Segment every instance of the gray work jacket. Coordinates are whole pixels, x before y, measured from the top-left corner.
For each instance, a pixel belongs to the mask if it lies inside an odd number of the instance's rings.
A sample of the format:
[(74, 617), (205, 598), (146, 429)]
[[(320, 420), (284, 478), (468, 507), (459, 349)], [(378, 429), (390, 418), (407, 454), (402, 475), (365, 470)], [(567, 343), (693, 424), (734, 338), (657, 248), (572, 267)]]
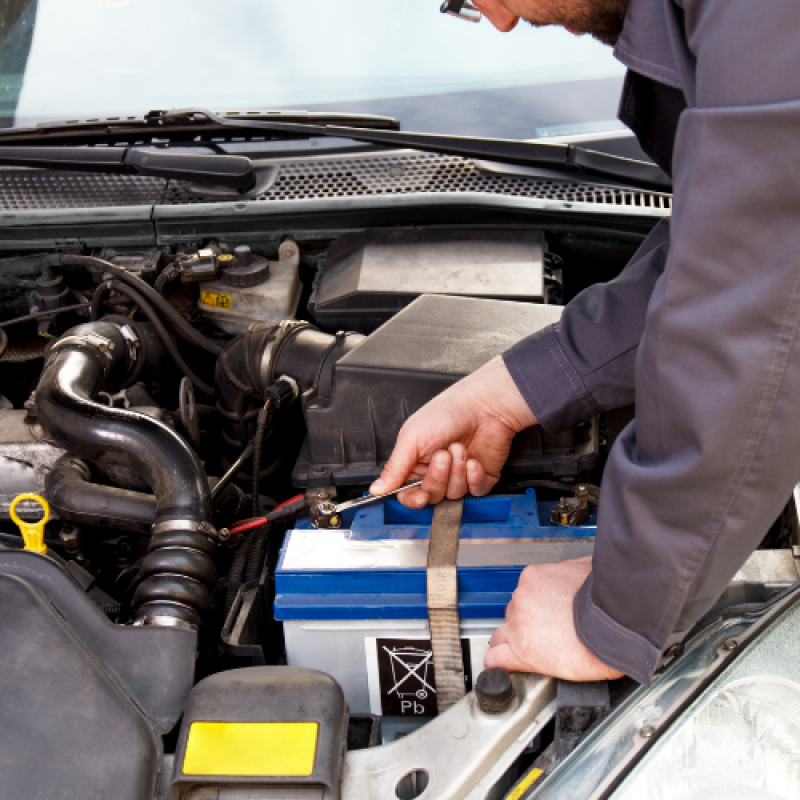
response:
[(660, 222), (617, 280), (588, 288), (568, 305), (560, 323), (520, 343), (504, 355), (508, 369), (545, 430), (555, 433), (595, 414), (636, 402), (636, 416), (613, 445), (604, 475), (592, 574), (575, 599), (574, 616), (579, 639), (602, 661), (648, 684), (665, 648), (684, 636), (716, 599), (780, 513), (800, 475), (800, 15), (799, 0), (632, 0), (615, 54), (630, 70), (620, 111), (653, 157), (674, 176), (674, 206), (671, 220)]

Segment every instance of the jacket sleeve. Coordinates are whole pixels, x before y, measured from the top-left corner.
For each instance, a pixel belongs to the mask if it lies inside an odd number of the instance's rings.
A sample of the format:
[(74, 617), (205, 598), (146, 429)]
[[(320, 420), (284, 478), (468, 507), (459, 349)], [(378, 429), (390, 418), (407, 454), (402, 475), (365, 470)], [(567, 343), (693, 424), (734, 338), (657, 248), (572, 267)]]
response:
[(800, 475), (800, 63), (800, 4), (795, 0), (772, 0), (755, 11), (751, 0), (684, 0), (670, 18), (690, 107), (680, 118), (674, 160), (675, 198), (669, 255), (650, 299), (643, 334), (635, 356), (636, 417), (614, 444), (605, 473), (592, 574), (576, 598), (574, 612), (578, 636), (601, 660), (644, 683), (649, 682), (664, 648), (683, 635), (706, 612), (779, 514)]
[(634, 361), (644, 327), (647, 307), (655, 285), (664, 270), (669, 248), (669, 219), (664, 219), (655, 227), (621, 274), (613, 281), (588, 287), (568, 304), (559, 322), (523, 340), (506, 352), (503, 357), (507, 368), (543, 428), (551, 433), (557, 433), (602, 412), (632, 404), (634, 400)]

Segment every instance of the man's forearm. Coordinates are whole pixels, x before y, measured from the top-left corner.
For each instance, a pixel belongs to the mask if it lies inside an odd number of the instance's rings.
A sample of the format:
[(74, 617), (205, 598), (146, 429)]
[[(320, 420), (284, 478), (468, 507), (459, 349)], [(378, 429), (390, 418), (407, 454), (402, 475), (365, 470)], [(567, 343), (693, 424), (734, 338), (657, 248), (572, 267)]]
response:
[(653, 231), (620, 276), (611, 282), (590, 287), (575, 298), (566, 308), (560, 322), (512, 347), (503, 357), (509, 372), (542, 426), (551, 434), (567, 429), (596, 414), (634, 403), (634, 359), (644, 328), (647, 308), (654, 287), (664, 268), (669, 250), (669, 220), (663, 220)]

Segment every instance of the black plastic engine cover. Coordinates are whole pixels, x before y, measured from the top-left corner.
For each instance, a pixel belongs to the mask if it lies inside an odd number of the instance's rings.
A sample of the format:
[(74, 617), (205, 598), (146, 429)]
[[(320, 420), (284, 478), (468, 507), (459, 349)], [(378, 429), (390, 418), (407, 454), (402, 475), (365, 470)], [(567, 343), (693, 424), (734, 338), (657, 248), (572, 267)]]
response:
[(226, 797), (281, 800), (339, 800), (348, 725), (348, 706), (342, 689), (332, 677), (314, 670), (285, 666), (268, 666), (233, 670), (217, 674), (203, 680), (193, 689), (187, 702), (174, 762), (170, 799)]
[(320, 328), (332, 332), (343, 330), (370, 333), (423, 293), (544, 303), (547, 297), (545, 257), (547, 248), (543, 233), (535, 231), (448, 228), (403, 228), (375, 229), (339, 239), (332, 243), (315, 282), (308, 307)]
[[(407, 418), (434, 396), (525, 337), (560, 319), (563, 308), (558, 306), (436, 295), (422, 295), (336, 362), (331, 380), (303, 398), (308, 435), (294, 471), (293, 481), (298, 486), (357, 485), (376, 479), (394, 446), (398, 432)], [(572, 478), (596, 463), (599, 445), (598, 424), (594, 421), (564, 433), (552, 436), (537, 427), (516, 437), (507, 467), (509, 473)]]
[(0, 550), (0, 798), (40, 798), (44, 800), (152, 800), (161, 759), (161, 737), (177, 720), (192, 683), (197, 634), (187, 630), (124, 627), (112, 624), (60, 564), (48, 557), (25, 551)]

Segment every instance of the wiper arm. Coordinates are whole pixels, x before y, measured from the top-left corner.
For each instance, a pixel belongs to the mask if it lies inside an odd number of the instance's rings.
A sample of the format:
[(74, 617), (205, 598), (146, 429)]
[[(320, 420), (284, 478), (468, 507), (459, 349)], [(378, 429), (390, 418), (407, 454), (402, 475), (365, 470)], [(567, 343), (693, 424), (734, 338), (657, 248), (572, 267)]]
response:
[(572, 145), (485, 138), (453, 136), (385, 130), (360, 129), (348, 126), (327, 125), (323, 126), (274, 120), (267, 121), (238, 118), (234, 121), (203, 109), (192, 109), (180, 112), (163, 112), (166, 119), (172, 114), (191, 115), (217, 124), (220, 129), (234, 130), (240, 134), (244, 131), (255, 131), (348, 139), (361, 142), (413, 149), (520, 166), (535, 167), (612, 179), (653, 190), (669, 192), (672, 187), (671, 179), (657, 165), (585, 149)]
[(100, 148), (23, 146), (17, 147), (0, 146), (0, 165), (45, 168), (70, 171), (82, 171), (141, 175), (228, 187), (245, 193), (255, 185), (256, 177), (251, 160), (243, 156), (210, 154), (202, 155), (154, 151), (133, 147), (104, 147)]
[[(283, 121), (275, 116), (257, 118), (253, 115), (232, 117), (219, 115), (204, 109), (197, 108), (168, 112), (151, 112), (143, 118), (157, 129), (149, 137), (172, 141), (206, 135), (245, 137), (251, 139), (280, 134), (284, 137), (330, 137), (400, 148), (405, 148), (520, 166), (541, 168), (602, 179), (611, 179), (651, 190), (670, 192), (672, 187), (670, 178), (656, 165), (581, 148), (574, 145), (408, 132), (338, 125)], [(132, 169), (134, 161), (145, 156), (128, 156), (127, 171), (233, 187), (245, 192), (254, 185), (255, 179), (249, 159), (243, 156), (217, 155), (198, 156), (190, 155), (173, 156), (127, 148), (132, 153), (147, 153), (150, 168), (166, 169), (157, 173)], [(4, 160), (11, 149), (3, 146), (13, 134), (20, 136), (20, 130), (11, 129), (7, 132), (0, 131), (0, 164), (19, 163)], [(105, 133), (82, 133), (87, 143), (120, 138), (120, 131), (115, 130)], [(50, 135), (44, 127), (35, 137), (28, 136), (25, 141), (51, 141)], [(216, 166), (216, 159), (237, 159), (238, 165)], [(72, 164), (89, 150), (73, 148), (76, 152)], [(55, 139), (63, 135), (63, 128), (51, 129)], [(203, 158), (207, 164), (191, 170), (190, 165), (194, 159), (198, 166)], [(169, 159), (180, 159), (182, 170)], [(162, 163), (158, 166), (153, 155), (161, 156)], [(86, 165), (75, 169), (100, 169)], [(127, 150), (116, 148), (103, 148), (103, 150)], [(50, 148), (55, 152), (64, 152), (59, 148)], [(138, 128), (140, 139), (144, 128)], [(27, 162), (24, 166), (40, 166)], [(62, 162), (57, 168), (67, 168)]]

